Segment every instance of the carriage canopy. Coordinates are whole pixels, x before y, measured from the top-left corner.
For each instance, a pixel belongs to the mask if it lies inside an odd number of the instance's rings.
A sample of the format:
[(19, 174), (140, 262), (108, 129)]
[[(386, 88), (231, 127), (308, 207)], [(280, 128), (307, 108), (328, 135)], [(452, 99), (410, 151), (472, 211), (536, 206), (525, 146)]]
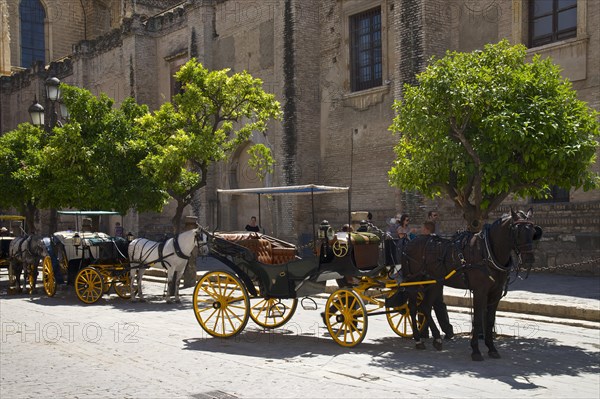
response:
[[(323, 185), (308, 184), (306, 185), (283, 186), (237, 189), (217, 189), (217, 203), (219, 195), (257, 195), (258, 199), (259, 219), (259, 226), (261, 223), (261, 195), (267, 195), (271, 196), (280, 195), (311, 195), (311, 199), (313, 235), (316, 240), (316, 235), (315, 226), (316, 226), (314, 206), (314, 195), (322, 194), (343, 193), (347, 193), (348, 199), (348, 213), (351, 209), (350, 196), (350, 187), (327, 186)], [(220, 225), (219, 215), (217, 224)], [(350, 223), (350, 213), (348, 223)]]

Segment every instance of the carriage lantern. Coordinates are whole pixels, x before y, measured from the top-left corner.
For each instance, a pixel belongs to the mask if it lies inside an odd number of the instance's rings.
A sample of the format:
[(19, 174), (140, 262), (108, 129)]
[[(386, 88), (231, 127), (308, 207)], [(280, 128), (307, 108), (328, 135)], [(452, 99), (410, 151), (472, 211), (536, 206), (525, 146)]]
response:
[(327, 231), (330, 227), (330, 225), (328, 221), (327, 220), (323, 220), (320, 224), (318, 235), (319, 239), (325, 239)]
[(75, 247), (79, 247), (81, 244), (81, 238), (78, 233), (75, 233), (72, 238), (73, 240), (73, 244)]
[(129, 233), (126, 236), (127, 242), (132, 242), (134, 238), (134, 236), (131, 232), (127, 232)]

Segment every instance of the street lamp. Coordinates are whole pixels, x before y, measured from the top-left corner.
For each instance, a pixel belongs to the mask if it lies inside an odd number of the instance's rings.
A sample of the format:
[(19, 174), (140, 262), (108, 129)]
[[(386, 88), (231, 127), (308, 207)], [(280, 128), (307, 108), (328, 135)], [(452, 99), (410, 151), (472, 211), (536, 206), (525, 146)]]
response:
[(42, 105), (37, 102), (37, 98), (36, 100), (35, 98), (33, 103), (28, 109), (32, 122), (35, 126), (43, 126), (45, 121), (45, 111)]
[[(55, 77), (51, 77), (45, 80), (46, 106), (50, 101), (49, 116), (48, 124), (46, 123), (44, 107), (35, 98), (33, 103), (28, 109), (32, 123), (37, 126), (43, 127), (48, 134), (52, 131), (55, 126), (63, 127), (62, 123), (59, 119), (56, 110), (56, 103), (59, 102), (60, 111), (63, 118), (68, 119), (69, 116), (67, 108), (61, 101), (61, 97), (60, 80)], [(50, 220), (49, 227), (51, 232), (55, 231), (57, 226), (57, 212), (53, 207), (50, 211)], [(84, 248), (85, 244), (77, 234), (73, 239), (76, 243), (74, 247), (78, 248), (80, 244)]]
[(55, 102), (59, 100), (61, 95), (60, 85), (60, 81), (59, 79), (55, 77), (50, 77), (52, 78), (49, 78), (45, 81), (47, 97), (50, 101)]
[(43, 106), (37, 102), (36, 98), (28, 110), (33, 124), (37, 126), (44, 126), (47, 131), (50, 131), (57, 125), (62, 127), (62, 124), (55, 109), (56, 102), (59, 102), (60, 111), (63, 118), (68, 119), (69, 114), (66, 106), (61, 100), (60, 102), (61, 97), (60, 80), (54, 76), (45, 80), (46, 96), (46, 100), (50, 102), (50, 117), (48, 125), (45, 124), (45, 110)]

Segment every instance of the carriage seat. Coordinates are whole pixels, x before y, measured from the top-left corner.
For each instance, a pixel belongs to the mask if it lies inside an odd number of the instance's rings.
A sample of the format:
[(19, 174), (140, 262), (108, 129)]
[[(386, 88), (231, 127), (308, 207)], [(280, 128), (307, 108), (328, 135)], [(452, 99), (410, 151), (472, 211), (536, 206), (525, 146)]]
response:
[[(380, 238), (376, 235), (372, 233), (362, 232), (351, 232), (350, 237), (356, 265), (359, 269), (371, 269), (378, 266), (379, 256), (379, 250)], [(336, 240), (346, 244), (348, 232), (336, 233)]]
[(296, 258), (296, 249), (294, 248), (276, 247), (272, 247), (272, 264), (282, 264), (290, 262)]
[(228, 241), (233, 242), (250, 250), (255, 255), (257, 260), (264, 264), (272, 264), (274, 265), (286, 263), (294, 259), (296, 255), (296, 251), (295, 248), (288, 248), (275, 245), (269, 240), (262, 238), (257, 234), (253, 233), (228, 233), (224, 234), (219, 234), (218, 237)]

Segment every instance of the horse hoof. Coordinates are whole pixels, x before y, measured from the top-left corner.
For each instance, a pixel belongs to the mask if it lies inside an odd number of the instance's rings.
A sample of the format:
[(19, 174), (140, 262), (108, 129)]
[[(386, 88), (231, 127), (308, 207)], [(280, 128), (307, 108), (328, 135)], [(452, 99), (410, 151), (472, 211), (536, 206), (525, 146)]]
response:
[(492, 351), (494, 352), (489, 352), (488, 354), (490, 358), (495, 359), (500, 359), (501, 357), (497, 351)]
[(482, 361), (484, 360), (483, 356), (479, 353), (475, 354), (471, 354), (473, 355), (471, 356), (473, 361)]
[(181, 300), (180, 299), (176, 299), (174, 302), (177, 304), (180, 304), (181, 302)]
[(434, 348), (439, 351), (441, 351), (443, 347), (441, 339), (434, 339), (433, 344)]
[(425, 350), (426, 348), (425, 344), (422, 342), (416, 344), (416, 349), (421, 350)]

